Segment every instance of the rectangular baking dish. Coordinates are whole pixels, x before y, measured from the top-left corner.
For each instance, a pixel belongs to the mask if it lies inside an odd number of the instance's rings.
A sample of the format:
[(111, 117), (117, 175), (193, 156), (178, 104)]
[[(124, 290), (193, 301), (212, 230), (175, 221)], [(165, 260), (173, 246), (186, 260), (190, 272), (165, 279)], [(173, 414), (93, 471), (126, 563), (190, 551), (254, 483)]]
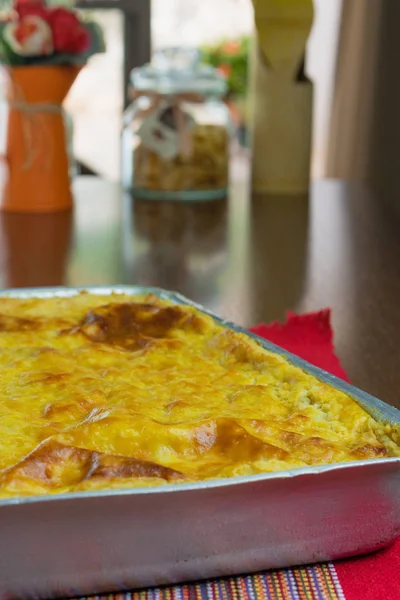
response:
[[(4, 500), (0, 501), (0, 599), (21, 598), (61, 598), (163, 585), (336, 559), (370, 552), (389, 545), (400, 533), (400, 459), (391, 458), (310, 468), (192, 484), (170, 485), (163, 487)], [(290, 362), (336, 388), (348, 393), (374, 417), (393, 423), (400, 423), (400, 412), (380, 401), (264, 340), (248, 333), (265, 348), (286, 356)], [(87, 288), (91, 293), (106, 294), (117, 292), (134, 295), (150, 292), (176, 303), (189, 304), (208, 314), (202, 309), (179, 295), (152, 288), (120, 286)], [(68, 288), (5, 290), (0, 296), (27, 297), (72, 296), (80, 290)], [(244, 333), (248, 331), (212, 316), (224, 326)]]

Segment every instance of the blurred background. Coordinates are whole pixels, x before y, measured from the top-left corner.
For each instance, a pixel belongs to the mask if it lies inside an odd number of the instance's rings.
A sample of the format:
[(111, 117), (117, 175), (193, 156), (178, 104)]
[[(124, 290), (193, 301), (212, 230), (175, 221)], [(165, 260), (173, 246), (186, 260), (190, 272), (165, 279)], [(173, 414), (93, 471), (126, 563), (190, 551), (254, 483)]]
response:
[[(202, 51), (203, 60), (219, 68), (229, 79), (229, 102), (236, 126), (240, 146), (246, 147), (248, 111), (246, 98), (247, 92), (249, 40), (253, 30), (253, 10), (250, 0), (166, 0), (142, 0), (83, 0), (77, 4), (98, 21), (104, 29), (107, 43), (107, 52), (92, 58), (72, 90), (65, 106), (73, 119), (74, 137), (74, 151), (81, 172), (93, 173), (104, 178), (117, 181), (120, 177), (121, 147), (121, 116), (127, 102), (126, 92), (130, 69), (149, 60), (150, 48), (154, 51), (165, 47), (195, 45)], [(313, 176), (322, 177), (326, 168), (326, 150), (340, 23), (342, 0), (315, 0), (316, 15), (313, 30), (308, 44), (307, 71), (315, 82), (314, 139), (312, 163)], [(0, 97), (3, 92), (3, 102), (0, 108), (0, 153), (4, 142), (5, 129), (4, 82), (0, 77)], [(232, 169), (237, 178), (243, 176), (243, 169)], [(7, 2), (0, 0), (0, 6), (6, 8)]]

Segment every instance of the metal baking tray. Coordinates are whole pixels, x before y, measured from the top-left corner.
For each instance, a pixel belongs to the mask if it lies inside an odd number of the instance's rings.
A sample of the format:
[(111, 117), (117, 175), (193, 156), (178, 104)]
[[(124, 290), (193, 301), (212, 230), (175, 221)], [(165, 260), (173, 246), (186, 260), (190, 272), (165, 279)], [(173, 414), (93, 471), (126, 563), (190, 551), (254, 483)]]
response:
[[(400, 459), (391, 458), (308, 468), (193, 484), (170, 485), (163, 487), (16, 499), (0, 501), (0, 599), (69, 597), (163, 585), (343, 558), (380, 549), (393, 542), (400, 533)], [(348, 393), (372, 415), (386, 421), (400, 424), (400, 412), (380, 401), (264, 340), (252, 335), (265, 348), (286, 356), (290, 362), (336, 388)], [(152, 288), (119, 286), (84, 288), (95, 294), (118, 292), (130, 294), (152, 293), (176, 303), (193, 305), (200, 310), (207, 312), (179, 295)], [(3, 291), (0, 296), (28, 297), (71, 296), (79, 290), (69, 288), (36, 289)], [(240, 332), (248, 332), (213, 316), (222, 325)]]

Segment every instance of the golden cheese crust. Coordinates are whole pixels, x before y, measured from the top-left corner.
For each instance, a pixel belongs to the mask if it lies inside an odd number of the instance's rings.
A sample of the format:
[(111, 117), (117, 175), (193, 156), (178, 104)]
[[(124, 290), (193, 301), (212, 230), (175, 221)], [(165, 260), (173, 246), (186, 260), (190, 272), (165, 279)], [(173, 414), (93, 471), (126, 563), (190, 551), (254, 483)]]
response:
[(191, 307), (177, 306), (152, 296), (142, 297), (119, 294), (104, 296), (83, 293), (68, 298), (24, 299), (0, 298), (0, 498), (190, 482), (275, 471), (300, 467), (400, 455), (398, 428), (379, 424), (350, 398), (291, 365), (282, 357), (265, 350), (247, 336), (222, 328), (211, 319)]

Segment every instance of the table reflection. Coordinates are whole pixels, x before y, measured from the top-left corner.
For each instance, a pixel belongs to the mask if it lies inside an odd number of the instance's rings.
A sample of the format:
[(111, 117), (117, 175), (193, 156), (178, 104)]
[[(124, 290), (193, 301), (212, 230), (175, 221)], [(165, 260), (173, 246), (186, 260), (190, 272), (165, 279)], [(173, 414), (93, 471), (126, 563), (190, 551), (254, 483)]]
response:
[(3, 287), (22, 287), (55, 286), (65, 284), (66, 271), (71, 242), (73, 221), (72, 211), (50, 214), (34, 214), (0, 213), (0, 259), (3, 278), (2, 283)]
[(196, 301), (210, 304), (218, 289), (219, 279), (227, 259), (227, 200), (220, 200), (203, 203), (184, 204), (180, 202), (135, 200), (127, 201), (124, 223), (124, 260), (127, 272), (126, 279), (134, 283), (156, 286), (176, 290), (189, 296)]
[(308, 195), (253, 195), (251, 202), (251, 222), (250, 233), (252, 240), (249, 259), (250, 273), (250, 286), (254, 289), (258, 289), (260, 293), (252, 295), (252, 313), (258, 315), (263, 315), (263, 320), (268, 321), (283, 318), (287, 309), (295, 309), (303, 294), (307, 281), (307, 259), (309, 240), (309, 200)]

